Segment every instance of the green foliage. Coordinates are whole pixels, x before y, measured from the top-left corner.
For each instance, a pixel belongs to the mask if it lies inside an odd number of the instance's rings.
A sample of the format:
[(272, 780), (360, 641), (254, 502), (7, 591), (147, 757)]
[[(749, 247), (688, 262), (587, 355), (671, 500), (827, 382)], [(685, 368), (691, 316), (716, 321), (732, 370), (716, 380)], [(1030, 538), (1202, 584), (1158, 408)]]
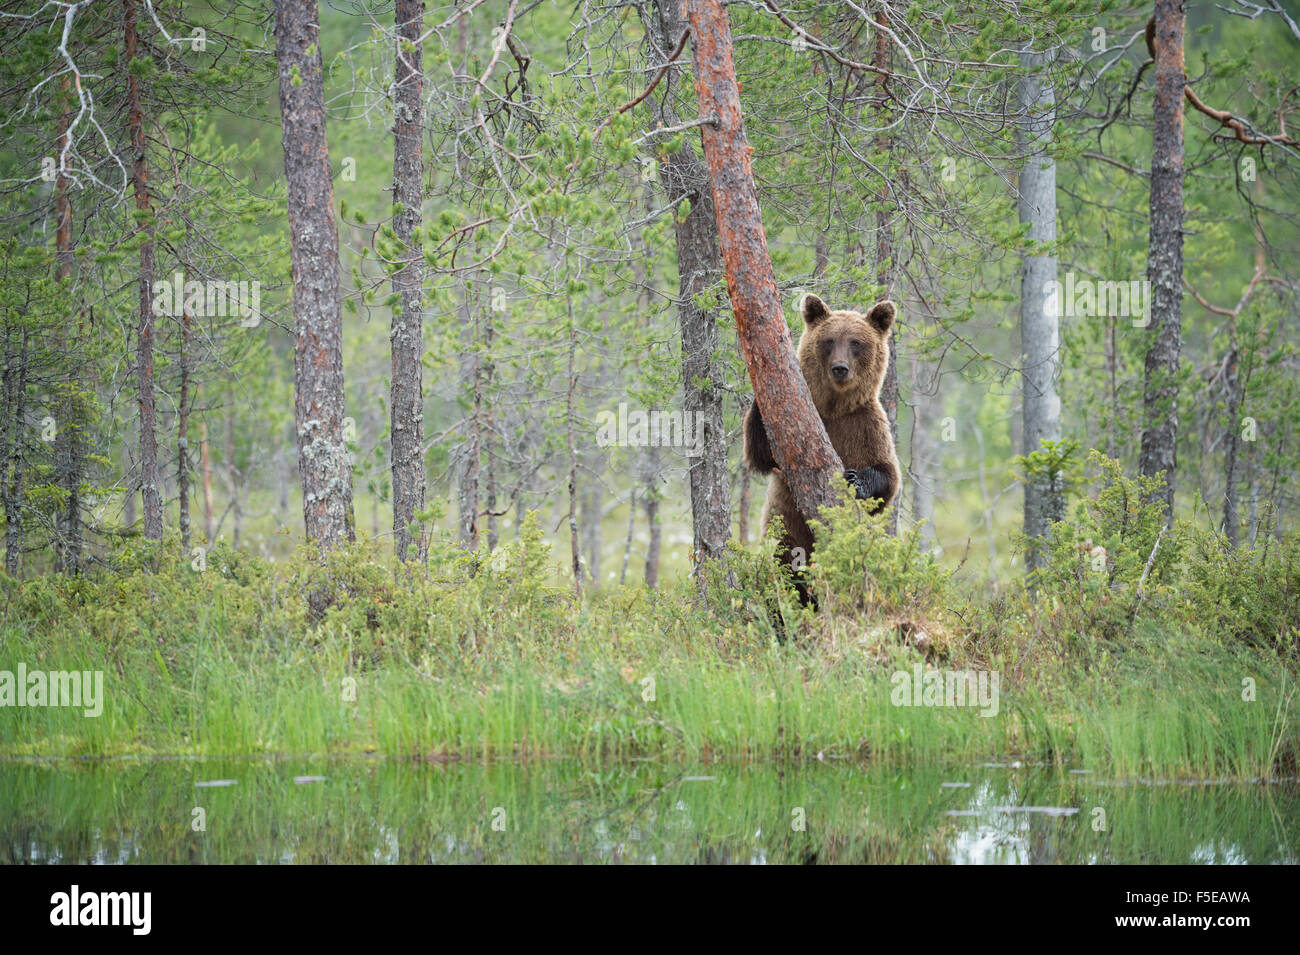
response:
[(1183, 591), (1189, 614), (1194, 614), (1209, 631), (1228, 641), (1238, 641), (1295, 656), (1300, 640), (1300, 539), (1290, 535), (1278, 541), (1265, 541), (1257, 547), (1231, 548), (1221, 533), (1198, 527), (1192, 534), (1187, 563), (1187, 581)]
[(1101, 470), (1101, 486), (1095, 497), (1078, 502), (1065, 520), (1052, 525), (1043, 554), (1043, 565), (1031, 575), (1031, 585), (1042, 598), (1053, 601), (1060, 621), (1067, 631), (1093, 640), (1124, 636), (1140, 613), (1160, 615), (1175, 595), (1176, 575), (1186, 549), (1187, 528), (1178, 522), (1167, 528), (1159, 494), (1163, 479), (1125, 477), (1119, 462), (1093, 451), (1091, 459)]
[(888, 531), (888, 513), (871, 514), (868, 501), (844, 498), (839, 505), (823, 510), (823, 520), (811, 522), (817, 544), (809, 570), (815, 593), (827, 597), (839, 613), (850, 612), (868, 621), (921, 620), (939, 615), (952, 599), (952, 573), (944, 568), (923, 542), (920, 527), (910, 527), (895, 536)]

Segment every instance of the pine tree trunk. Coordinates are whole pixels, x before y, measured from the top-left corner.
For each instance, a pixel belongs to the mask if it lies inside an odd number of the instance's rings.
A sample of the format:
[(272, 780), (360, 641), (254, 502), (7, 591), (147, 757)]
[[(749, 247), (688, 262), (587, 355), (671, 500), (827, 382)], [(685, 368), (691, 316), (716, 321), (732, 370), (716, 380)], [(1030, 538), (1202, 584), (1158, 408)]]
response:
[(1144, 418), (1140, 457), (1140, 472), (1149, 478), (1164, 473), (1165, 484), (1162, 496), (1167, 520), (1172, 520), (1176, 467), (1177, 409), (1178, 376), (1181, 346), (1181, 310), (1183, 262), (1183, 200), (1184, 154), (1183, 112), (1185, 81), (1184, 52), (1184, 6), (1182, 0), (1156, 0), (1154, 16), (1147, 30), (1155, 72), (1153, 148), (1150, 183), (1150, 226), (1147, 276), (1150, 286), (1150, 342), (1145, 361)]
[[(578, 460), (575, 431), (576, 395), (578, 384), (576, 357), (578, 337), (572, 301), (569, 297), (567, 310), (568, 324), (566, 432), (568, 455), (568, 513), (574, 593), (580, 595), (582, 582), (581, 554), (577, 516), (577, 503), (578, 491), (577, 480)], [(567, 286), (569, 278), (566, 256), (565, 280)]]
[(414, 539), (410, 531), (417, 512), (425, 506), (426, 484), (423, 465), (422, 322), (423, 253), (411, 236), (421, 226), (423, 169), (421, 143), (423, 120), (422, 96), (423, 80), (422, 43), (424, 0), (396, 0), (395, 17), (397, 32), (394, 81), (395, 89), (394, 202), (402, 208), (392, 225), (405, 250), (405, 265), (393, 275), (393, 286), (400, 299), (393, 309), (391, 331), (391, 460), (395, 551), (400, 559), (426, 560), (426, 536), (421, 529)]
[(651, 589), (658, 588), (662, 539), (662, 528), (659, 515), (661, 462), (659, 446), (651, 445), (645, 449), (643, 461), (643, 483), (645, 488), (643, 500), (647, 521), (649, 537), (645, 560), (644, 579), (646, 586)]
[(354, 538), (351, 466), (343, 435), (344, 401), (341, 298), (339, 279), (339, 245), (326, 134), (319, 21), (316, 0), (274, 0), (275, 28), (290, 232), (295, 326), (295, 416), (305, 529), (309, 539), (332, 549)]
[[(687, 198), (691, 208), (686, 218), (674, 220), (679, 282), (678, 305), (682, 342), (682, 368), (685, 421), (697, 421), (701, 442), (688, 459), (695, 560), (722, 559), (730, 532), (730, 494), (725, 426), (723, 416), (723, 369), (717, 357), (719, 341), (715, 310), (700, 308), (695, 297), (714, 283), (722, 271), (722, 260), (708, 171), (688, 141), (677, 152), (659, 161), (659, 178), (668, 203)], [(649, 40), (648, 72), (656, 75), (671, 56), (686, 29), (678, 0), (656, 0), (647, 25)], [(669, 69), (650, 102), (656, 124), (661, 127), (675, 127), (682, 122), (673, 105), (671, 89), (682, 73), (675, 67)]]
[[(894, 262), (893, 236), (888, 199), (887, 184), (882, 183), (876, 215), (876, 244), (877, 284), (883, 287), (883, 297), (888, 298), (893, 294)], [(894, 447), (898, 449), (900, 392), (897, 365), (897, 322), (890, 327), (888, 343), (889, 347), (886, 369), (880, 393), (880, 400), (886, 414)], [(890, 70), (891, 52), (890, 38), (884, 29), (877, 29), (873, 54), (873, 65), (884, 71)], [(876, 102), (876, 121), (882, 128), (886, 125), (887, 107), (887, 74), (881, 73), (876, 75), (878, 94)], [(895, 507), (889, 508), (885, 518), (890, 534), (897, 534), (901, 510), (901, 494)], [(886, 154), (890, 147), (890, 138), (882, 133), (875, 138), (876, 150)], [(888, 13), (882, 9), (874, 18), (880, 27), (888, 26)]]
[(462, 319), (461, 334), (463, 345), (461, 368), (462, 387), (469, 391), (471, 406), (470, 415), (466, 422), (466, 435), (458, 491), (459, 534), (462, 545), (468, 550), (475, 551), (478, 545), (478, 532), (477, 523), (479, 495), (481, 429), (480, 421), (481, 399), (481, 354), (478, 347), (479, 302), (472, 287), (467, 281), (463, 288)]
[(215, 531), (212, 482), (212, 476), (209, 445), (206, 421), (200, 420), (200, 466), (204, 505), (204, 527), (206, 543), (210, 546), (214, 539)]
[[(56, 478), (66, 497), (57, 517), (56, 564), (59, 571), (74, 575), (79, 573), (83, 546), (80, 493), (85, 463), (85, 440), (83, 429), (87, 423), (80, 395), (65, 393), (58, 403), (57, 419), (58, 425), (54, 446)], [(56, 246), (58, 279), (66, 290), (69, 285), (73, 266), (71, 180), (61, 170), (56, 179)], [(73, 356), (81, 344), (81, 336), (73, 343), (60, 333), (60, 348), (72, 362), (70, 388), (80, 388), (80, 364)], [(70, 112), (66, 110), (62, 115), (57, 147), (60, 158), (69, 144)], [(61, 94), (67, 97), (70, 84), (66, 75), (61, 80)]]
[(26, 330), (20, 330), (17, 346), (10, 343), (12, 331), (6, 327), (6, 344), (3, 374), (3, 433), (0, 437), (0, 446), (3, 450), (3, 470), (0, 474), (0, 487), (2, 491), (6, 525), (5, 534), (5, 569), (12, 577), (19, 571), (23, 534), (21, 500), (24, 471), (23, 438), (23, 425), (26, 414), (27, 369), (28, 355)]
[(810, 519), (834, 500), (831, 482), (842, 474), (842, 464), (831, 445), (798, 366), (773, 272), (749, 158), (751, 151), (744, 130), (733, 59), (733, 43), (726, 9), (719, 0), (687, 0), (687, 13), (691, 28), (699, 114), (715, 123), (702, 127), (704, 154), (709, 169), (723, 263), (741, 345), (759, 408), (782, 409), (782, 413), (763, 416), (772, 450), (800, 513)]
[(1239, 539), (1239, 519), (1237, 503), (1237, 463), (1239, 448), (1239, 418), (1242, 399), (1242, 391), (1239, 378), (1236, 319), (1234, 315), (1230, 320), (1228, 365), (1225, 384), (1228, 394), (1226, 447), (1225, 458), (1225, 488), (1222, 524), (1224, 534), (1230, 547), (1235, 550)]
[(495, 443), (495, 426), (492, 397), (492, 385), (495, 368), (492, 358), (495, 339), (495, 320), (493, 312), (490, 308), (484, 317), (484, 359), (481, 365), (482, 386), (480, 391), (483, 417), (482, 452), (486, 460), (485, 488), (488, 523), (488, 550), (492, 553), (496, 549), (499, 539), (499, 516), (497, 512), (497, 485)]
[[(1041, 449), (1044, 442), (1061, 440), (1060, 403), (1057, 388), (1061, 365), (1058, 309), (1045, 307), (1048, 292), (1057, 277), (1057, 263), (1054, 253), (1024, 256), (1020, 307), (1021, 313), (1023, 454), (1028, 455)], [(1051, 65), (1051, 56), (1026, 50), (1019, 55), (1023, 74), (1019, 82), (1019, 104), (1022, 126), (1018, 133), (1025, 159), (1019, 175), (1019, 222), (1029, 225), (1028, 239), (1036, 243), (1050, 243), (1056, 241), (1056, 166), (1045, 150), (1050, 146), (1055, 115), (1054, 90), (1038, 72)], [(1065, 516), (1062, 483), (1052, 474), (1030, 474), (1024, 486), (1023, 519), (1024, 533), (1031, 543), (1026, 556), (1027, 570), (1035, 570), (1041, 562), (1040, 543), (1047, 534), (1049, 523)]]
[(189, 498), (190, 479), (188, 435), (190, 406), (190, 366), (191, 318), (189, 310), (185, 309), (182, 315), (182, 334), (179, 358), (179, 398), (177, 412), (177, 476), (179, 523), (182, 541), (182, 552), (188, 555), (191, 535), (190, 503)]
[(154, 389), (154, 347), (155, 327), (152, 309), (152, 288), (154, 280), (154, 249), (148, 181), (149, 177), (140, 80), (129, 68), (137, 53), (136, 0), (124, 0), (124, 28), (128, 117), (133, 165), (134, 194), (137, 210), (146, 218), (142, 227), (146, 236), (139, 249), (139, 321), (137, 331), (137, 377), (141, 458), (140, 486), (144, 519), (143, 537), (150, 540), (161, 540), (163, 527), (161, 485), (157, 441), (157, 419)]

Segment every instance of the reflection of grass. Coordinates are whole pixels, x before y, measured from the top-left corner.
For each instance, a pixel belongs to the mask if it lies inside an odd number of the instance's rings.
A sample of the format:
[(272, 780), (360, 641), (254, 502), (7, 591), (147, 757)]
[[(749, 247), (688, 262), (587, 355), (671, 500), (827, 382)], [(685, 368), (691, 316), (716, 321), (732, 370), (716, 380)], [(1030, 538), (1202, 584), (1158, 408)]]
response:
[[(1296, 862), (1299, 792), (1293, 787), (1113, 785), (1105, 778), (1065, 776), (1051, 770), (929, 766), (906, 770), (841, 763), (742, 765), (727, 761), (690, 765), (653, 762), (615, 765), (594, 761), (412, 763), (408, 761), (288, 759), (6, 765), (0, 783), (0, 861), (135, 861), (161, 863), (572, 862), (928, 862), (975, 861), (1151, 863), (1220, 861)], [(991, 811), (1004, 805), (1076, 807), (1078, 814), (1063, 818)], [(217, 789), (196, 788), (196, 780), (235, 779), (237, 785)], [(323, 783), (294, 785), (300, 773), (326, 776)], [(971, 781), (968, 789), (943, 789), (942, 782)], [(977, 810), (975, 816), (949, 816), (953, 810)], [(206, 829), (193, 829), (199, 807)]]

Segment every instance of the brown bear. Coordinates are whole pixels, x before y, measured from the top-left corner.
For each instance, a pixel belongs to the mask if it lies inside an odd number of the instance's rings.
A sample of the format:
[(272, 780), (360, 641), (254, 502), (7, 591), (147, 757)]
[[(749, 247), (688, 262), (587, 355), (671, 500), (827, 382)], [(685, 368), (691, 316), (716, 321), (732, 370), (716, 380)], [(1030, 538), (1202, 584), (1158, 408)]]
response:
[[(900, 487), (900, 470), (888, 420), (879, 399), (889, 357), (889, 333), (897, 311), (891, 301), (878, 302), (865, 314), (847, 310), (831, 311), (819, 297), (808, 293), (800, 304), (805, 327), (797, 349), (800, 367), (831, 442), (846, 469), (845, 477), (855, 488), (857, 499), (879, 501), (873, 512), (881, 511), (893, 501)], [(744, 456), (746, 464), (757, 473), (772, 474), (761, 522), (765, 531), (774, 515), (783, 519), (785, 531), (780, 547), (781, 560), (798, 573), (811, 557), (814, 543), (810, 527), (794, 505), (792, 494), (773, 457), (759, 406), (755, 400), (745, 419)], [(808, 593), (800, 583), (800, 595), (807, 603)], [(769, 415), (781, 409), (768, 409)]]

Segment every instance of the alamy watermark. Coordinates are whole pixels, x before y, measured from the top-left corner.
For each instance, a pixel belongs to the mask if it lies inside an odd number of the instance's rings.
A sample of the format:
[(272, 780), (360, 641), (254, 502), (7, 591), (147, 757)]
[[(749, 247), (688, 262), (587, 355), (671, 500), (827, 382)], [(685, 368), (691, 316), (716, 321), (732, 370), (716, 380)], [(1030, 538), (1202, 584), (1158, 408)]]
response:
[(252, 328), (260, 324), (261, 282), (257, 281), (184, 280), (183, 274), (177, 271), (172, 278), (155, 281), (152, 288), (152, 311), (155, 316), (179, 317), (184, 314), (207, 317), (227, 317), (239, 315), (242, 327)]
[(891, 692), (891, 703), (896, 706), (955, 707), (979, 707), (981, 717), (997, 716), (999, 708), (1000, 674), (996, 671), (944, 671), (933, 669), (927, 671), (918, 661), (910, 671), (897, 671), (890, 677), (894, 688)]
[(56, 892), (50, 896), (51, 910), (49, 918), (51, 926), (129, 926), (135, 936), (149, 935), (151, 928), (151, 892), (145, 891), (82, 891), (78, 884), (72, 884), (68, 892)]
[(103, 671), (56, 671), (28, 670), (24, 663), (19, 663), (16, 671), (0, 670), (0, 707), (9, 706), (25, 707), (44, 706), (81, 707), (86, 717), (99, 717), (103, 710)]
[(685, 448), (688, 457), (699, 456), (703, 450), (705, 413), (688, 411), (629, 410), (628, 403), (619, 403), (617, 412), (608, 410), (597, 413), (597, 444), (601, 447), (666, 447)]
[(1064, 282), (1054, 280), (1044, 283), (1044, 315), (1058, 317), (1092, 317), (1111, 316), (1131, 319), (1134, 327), (1146, 328), (1150, 323), (1151, 297), (1149, 280), (1099, 281), (1087, 278), (1077, 278), (1073, 272), (1066, 272)]

